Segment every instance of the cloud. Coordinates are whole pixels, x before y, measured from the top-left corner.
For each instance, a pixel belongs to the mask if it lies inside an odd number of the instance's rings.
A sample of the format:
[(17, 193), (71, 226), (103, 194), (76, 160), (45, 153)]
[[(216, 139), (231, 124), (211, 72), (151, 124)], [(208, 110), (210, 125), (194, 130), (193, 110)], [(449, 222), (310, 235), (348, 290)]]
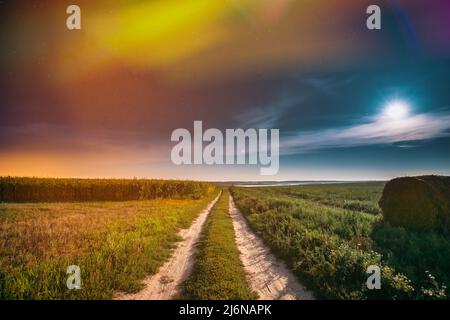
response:
[(288, 111), (302, 103), (304, 99), (302, 96), (287, 96), (279, 100), (274, 103), (264, 107), (256, 109), (252, 109), (239, 115), (236, 119), (242, 128), (278, 128), (280, 125), (280, 120), (282, 116), (286, 114)]
[(346, 86), (351, 85), (354, 79), (353, 77), (348, 76), (346, 77), (309, 77), (300, 79), (302, 83), (303, 83), (314, 89), (320, 93), (320, 94), (333, 95), (337, 94), (339, 89)]
[(281, 151), (285, 154), (293, 154), (304, 153), (326, 148), (346, 148), (362, 146), (388, 144), (426, 140), (437, 138), (450, 136), (450, 112), (442, 112), (440, 113), (424, 113), (409, 116), (405, 118), (396, 120), (390, 119), (384, 115), (379, 115), (370, 119), (365, 123), (343, 128), (333, 128), (324, 130), (292, 133), (286, 137), (281, 142)]

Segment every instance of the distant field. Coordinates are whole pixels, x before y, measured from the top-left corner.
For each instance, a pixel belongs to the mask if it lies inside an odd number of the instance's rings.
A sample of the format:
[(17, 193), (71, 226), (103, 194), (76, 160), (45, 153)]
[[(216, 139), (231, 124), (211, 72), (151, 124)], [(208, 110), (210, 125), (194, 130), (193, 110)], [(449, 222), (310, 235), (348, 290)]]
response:
[[(377, 202), (383, 189), (383, 182), (346, 184), (248, 188), (232, 188), (236, 203), (258, 235), (271, 247), (273, 252), (286, 261), (302, 281), (320, 298), (357, 299), (383, 298), (388, 299), (437, 299), (448, 298), (448, 288), (450, 284), (450, 237), (433, 232), (411, 232), (404, 229), (389, 226), (378, 212)], [(379, 265), (382, 270), (382, 290), (369, 290), (364, 286), (367, 278), (366, 268), (370, 265)]]
[(363, 182), (361, 183), (347, 183), (325, 184), (315, 184), (299, 186), (271, 187), (267, 187), (261, 192), (267, 192), (272, 195), (287, 196), (309, 200), (326, 205), (338, 207), (354, 211), (362, 211), (375, 214), (379, 213), (378, 201), (383, 190), (385, 182)]
[[(116, 291), (134, 291), (140, 288), (139, 281), (149, 274), (155, 273), (158, 268), (169, 255), (173, 246), (178, 239), (178, 229), (188, 227), (194, 219), (216, 195), (213, 188), (199, 199), (164, 199), (116, 202), (60, 203), (8, 203), (0, 204), (0, 299), (110, 299)], [(66, 268), (70, 265), (77, 265), (81, 267), (82, 290), (68, 290), (66, 286)]]

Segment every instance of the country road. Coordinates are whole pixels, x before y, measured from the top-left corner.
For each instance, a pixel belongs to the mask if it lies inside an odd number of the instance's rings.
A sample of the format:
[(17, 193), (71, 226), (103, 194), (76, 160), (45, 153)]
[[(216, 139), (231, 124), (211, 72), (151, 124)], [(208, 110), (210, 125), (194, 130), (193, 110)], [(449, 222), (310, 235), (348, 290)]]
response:
[(195, 246), (198, 240), (205, 222), (209, 214), (221, 195), (221, 192), (200, 214), (188, 229), (181, 230), (179, 234), (183, 239), (178, 243), (176, 248), (173, 253), (172, 257), (159, 269), (158, 273), (148, 277), (144, 280), (145, 288), (139, 292), (130, 294), (121, 293), (117, 294), (115, 298), (119, 300), (162, 300), (173, 299), (179, 292), (179, 286), (191, 273), (194, 262), (194, 255), (196, 250)]
[(236, 243), (241, 254), (240, 257), (247, 275), (247, 280), (252, 288), (258, 295), (260, 300), (314, 300), (313, 294), (305, 289), (299, 282), (291, 271), (287, 268), (285, 264), (274, 256), (260, 238), (255, 235), (249, 228), (245, 219), (236, 207), (230, 194), (229, 201), (229, 206), (230, 214), (232, 218), (236, 236)]
[[(247, 280), (252, 290), (256, 292), (261, 300), (311, 300), (315, 297), (301, 285), (293, 274), (284, 264), (271, 253), (269, 248), (252, 232), (243, 216), (236, 207), (230, 195), (229, 200), (229, 210), (235, 233), (236, 244), (240, 252), (240, 257), (246, 274)], [(177, 298), (180, 286), (191, 274), (194, 263), (196, 248), (203, 226), (209, 214), (221, 195), (221, 192), (200, 214), (188, 229), (181, 230), (179, 234), (182, 238), (175, 249), (170, 259), (159, 269), (158, 273), (148, 277), (143, 281), (145, 288), (136, 293), (118, 293), (114, 298), (120, 300), (165, 300)]]

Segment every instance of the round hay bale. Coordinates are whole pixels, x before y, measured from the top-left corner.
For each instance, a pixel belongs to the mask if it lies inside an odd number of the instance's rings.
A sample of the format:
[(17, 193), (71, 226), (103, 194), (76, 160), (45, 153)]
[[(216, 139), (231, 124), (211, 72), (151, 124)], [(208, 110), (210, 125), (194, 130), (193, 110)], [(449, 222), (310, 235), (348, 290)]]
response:
[(420, 176), (418, 177), (405, 177), (393, 179), (386, 184), (381, 198), (379, 204), (385, 219), (394, 226), (401, 226), (413, 230), (441, 230), (447, 232), (450, 230), (450, 177), (438, 176)]

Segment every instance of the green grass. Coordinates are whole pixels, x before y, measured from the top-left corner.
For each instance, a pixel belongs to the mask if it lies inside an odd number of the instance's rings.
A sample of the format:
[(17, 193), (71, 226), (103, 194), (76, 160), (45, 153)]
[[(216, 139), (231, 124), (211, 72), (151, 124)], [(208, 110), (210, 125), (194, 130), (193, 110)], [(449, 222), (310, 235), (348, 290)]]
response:
[(254, 299), (256, 296), (249, 287), (246, 281), (245, 273), (241, 264), (238, 250), (235, 243), (235, 236), (231, 218), (228, 211), (228, 191), (224, 190), (221, 197), (208, 218), (200, 240), (199, 251), (196, 256), (196, 261), (193, 272), (187, 281), (183, 284), (182, 299), (217, 300), (224, 300), (231, 299), (235, 300), (246, 299)]
[(321, 184), (298, 186), (272, 187), (268, 187), (260, 191), (269, 193), (272, 195), (289, 196), (302, 199), (309, 200), (325, 205), (338, 207), (354, 211), (362, 211), (375, 214), (379, 213), (378, 201), (386, 182), (363, 182), (361, 183)]
[[(320, 298), (355, 299), (371, 299), (375, 298), (396, 299), (412, 299), (445, 298), (447, 288), (450, 284), (450, 238), (436, 233), (418, 233), (392, 227), (384, 221), (382, 215), (373, 215), (371, 210), (364, 211), (361, 207), (343, 207), (346, 199), (368, 204), (368, 208), (375, 208), (376, 200), (382, 194), (379, 183), (362, 183), (364, 184), (257, 188), (233, 188), (232, 192), (239, 207), (256, 233), (272, 248), (274, 253), (287, 262), (301, 280)], [(373, 264), (382, 268), (382, 290), (369, 290), (364, 285), (367, 278), (366, 267)]]
[[(0, 299), (111, 299), (116, 291), (133, 292), (141, 288), (140, 280), (156, 271), (170, 255), (174, 245), (179, 239), (177, 233), (180, 228), (187, 228), (191, 223), (215, 196), (214, 191), (199, 199), (170, 200), (166, 199), (119, 202), (9, 204), (0, 204)], [(81, 269), (82, 288), (78, 290), (68, 290), (66, 286), (67, 275), (66, 270), (68, 265), (78, 265)]]

